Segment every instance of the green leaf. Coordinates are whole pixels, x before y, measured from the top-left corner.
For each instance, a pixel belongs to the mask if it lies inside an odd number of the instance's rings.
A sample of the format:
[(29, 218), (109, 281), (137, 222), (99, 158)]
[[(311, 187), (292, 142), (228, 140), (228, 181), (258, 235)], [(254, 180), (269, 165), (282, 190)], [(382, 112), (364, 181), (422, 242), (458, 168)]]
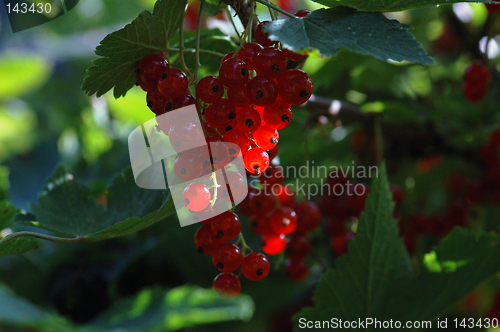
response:
[(136, 72), (140, 60), (146, 55), (165, 51), (168, 47), (169, 41), (178, 29), (187, 1), (183, 0), (160, 0), (156, 2), (152, 15), (149, 11), (144, 11), (134, 20), (123, 28), (106, 36), (97, 47), (95, 53), (103, 57), (93, 61), (94, 65), (87, 70), (88, 76), (84, 81), (81, 89), (89, 95), (95, 94), (99, 97), (114, 87), (113, 96), (117, 98), (124, 96), (129, 89), (133, 87), (136, 82)]
[(19, 237), (9, 240), (12, 235), (8, 235), (2, 240), (2, 244), (0, 246), (0, 256), (25, 253), (36, 249), (40, 246), (37, 241), (27, 237)]
[(220, 0), (206, 0), (204, 9), (206, 13), (210, 16), (214, 16), (223, 11), (223, 10), (226, 6), (227, 5)]
[(394, 20), (390, 20), (380, 13), (372, 12), (358, 12), (341, 8), (333, 8), (329, 9), (321, 9), (313, 12), (304, 18), (295, 18), (273, 21), (266, 25), (264, 30), (269, 33), (269, 39), (278, 40), (287, 48), (291, 50), (311, 49), (318, 50), (321, 55), (328, 56), (337, 54), (341, 48), (346, 48), (362, 54), (367, 54), (382, 60), (407, 61), (425, 64), (433, 64), (434, 62), (426, 53), (408, 30), (410, 26), (402, 24)]
[(234, 299), (221, 299), (214, 291), (192, 286), (183, 286), (167, 291), (161, 288), (146, 289), (140, 292), (137, 296), (116, 302), (108, 311), (90, 324), (90, 326), (109, 331), (175, 331), (197, 325), (232, 320), (248, 320), (252, 317), (254, 308), (251, 298), (245, 295), (240, 295)]
[(388, 0), (384, 1), (370, 0), (366, 1), (364, 0), (312, 0), (315, 2), (330, 7), (345, 6), (357, 9), (361, 11), (370, 11), (391, 12), (415, 9), (430, 6), (435, 6), (443, 4), (450, 4), (462, 2), (485, 3), (493, 3), (487, 0), (408, 0), (403, 1), (399, 0)]
[(0, 230), (10, 227), (13, 223), (14, 216), (19, 212), (19, 209), (18, 209), (8, 201), (6, 200), (1, 200), (0, 203)]
[[(361, 215), (358, 226), (358, 233), (349, 244), (349, 253), (338, 258), (336, 262), (336, 267), (324, 273), (314, 292), (315, 307), (303, 310), (293, 318), (298, 324), (295, 331), (303, 330), (300, 324), (300, 317), (310, 321), (324, 321), (333, 318), (351, 321), (368, 318), (390, 321), (430, 320), (441, 317), (482, 282), (495, 275), (500, 269), (500, 236), (486, 235), (478, 239), (467, 230), (456, 228), (429, 254), (425, 256), (420, 274), (416, 275), (403, 243), (398, 236), (397, 222), (392, 219), (393, 204), (384, 165), (382, 165), (366, 202), (366, 209)], [(375, 330), (374, 324), (360, 329), (368, 331)]]

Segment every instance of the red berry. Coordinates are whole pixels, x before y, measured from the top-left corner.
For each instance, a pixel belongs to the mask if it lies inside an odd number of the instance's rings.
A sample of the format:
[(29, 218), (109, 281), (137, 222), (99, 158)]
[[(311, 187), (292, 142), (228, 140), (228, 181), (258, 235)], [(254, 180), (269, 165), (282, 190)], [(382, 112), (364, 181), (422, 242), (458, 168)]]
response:
[(286, 58), (281, 51), (275, 48), (265, 48), (256, 56), (255, 60), (256, 70), (259, 75), (274, 79), (278, 78), (281, 74), (285, 72), (287, 63)]
[(318, 206), (314, 202), (308, 201), (303, 201), (294, 205), (294, 209), (296, 212), (298, 220), (298, 224), (297, 231), (304, 232), (308, 232), (313, 230), (318, 227), (321, 221), (321, 214)]
[(247, 91), (246, 84), (244, 85), (240, 85), (232, 87), (227, 89), (227, 98), (237, 107), (244, 107), (252, 105), (247, 95)]
[(472, 64), (468, 66), (465, 72), (465, 81), (479, 85), (483, 85), (487, 83), (490, 79), (490, 73), (488, 68), (483, 62), (477, 61)]
[(236, 213), (227, 211), (222, 214), (214, 218), (211, 223), (212, 229), (213, 234), (219, 239), (225, 241), (229, 241), (234, 239), (240, 234), (242, 227), (241, 221)]
[(302, 104), (307, 101), (310, 97), (312, 93), (313, 87), (313, 83), (311, 79), (308, 74), (301, 70), (295, 69), (288, 70), (281, 75), (278, 81), (278, 86), (280, 97), (287, 103), (291, 105), (298, 105)]
[(250, 42), (251, 43), (246, 43), (237, 55), (237, 59), (238, 58), (244, 61), (247, 65), (248, 70), (255, 70), (256, 68), (256, 56), (263, 50), (262, 46), (256, 43)]
[(266, 253), (270, 255), (276, 255), (280, 253), (285, 249), (286, 245), (286, 240), (285, 235), (281, 234), (277, 235), (278, 234), (272, 234), (270, 235), (264, 235), (262, 238), (262, 250)]
[(232, 120), (236, 119), (236, 111), (231, 101), (227, 99), (222, 99), (215, 102), (208, 107), (205, 112), (205, 119), (209, 125), (217, 127), (226, 127)]
[(311, 244), (308, 238), (305, 234), (301, 234), (293, 233), (291, 236), (286, 248), (286, 254), (290, 259), (295, 260), (301, 260), (307, 257), (311, 250)]
[(258, 147), (265, 150), (269, 150), (273, 148), (277, 144), (279, 140), (279, 134), (277, 130), (270, 127), (266, 125), (261, 125), (253, 134), (254, 140)]
[(233, 57), (234, 53), (235, 52), (229, 52), (231, 53), (227, 53), (226, 56), (225, 54), (221, 61), (221, 65), (227, 60)]
[(184, 189), (183, 194), (183, 201), (187, 208), (192, 211), (200, 211), (204, 209), (209, 205), (211, 196), (210, 192), (207, 186), (199, 182), (195, 182), (190, 184)]
[(186, 75), (181, 69), (173, 68), (163, 72), (160, 75), (160, 79), (158, 82), (158, 88), (161, 93), (165, 96), (171, 98), (176, 98), (182, 96), (186, 92), (189, 83)]
[(138, 73), (136, 76), (136, 85), (140, 86), (142, 90), (147, 91), (152, 87), (156, 85), (148, 85), (144, 83), (140, 74)]
[(169, 102), (169, 98), (166, 97), (162, 94), (160, 92), (156, 86), (152, 86), (148, 91), (146, 95), (147, 106), (151, 109), (151, 111), (157, 115), (163, 114), (168, 111), (166, 108), (170, 108), (172, 106)]
[(301, 18), (305, 17), (311, 13), (311, 11), (306, 9), (301, 9), (294, 13), (294, 17), (295, 16), (299, 18)]
[(299, 260), (290, 260), (290, 259), (286, 261), (286, 272), (288, 277), (292, 280), (296, 281), (300, 281), (306, 278), (308, 274), (309, 270), (307, 265), (305, 261)]
[(168, 70), (169, 66), (166, 60), (161, 56), (157, 54), (151, 54), (146, 56), (140, 61), (139, 66), (140, 73), (142, 81), (145, 85), (151, 86), (156, 85), (160, 77), (161, 73)]
[(306, 54), (302, 54), (291, 51), (285, 48), (281, 48), (283, 49), (281, 50), (284, 56), (288, 59), (292, 61), (300, 61), (306, 59), (308, 56), (306, 52)]
[(261, 117), (258, 111), (256, 111), (254, 107), (248, 106), (250, 107), (245, 107), (239, 110), (237, 114), (237, 125), (238, 129), (245, 133), (254, 132), (260, 127), (261, 123)]
[(297, 227), (298, 222), (297, 220), (297, 216), (294, 210), (290, 208), (285, 207), (281, 207), (274, 210), (269, 217), (269, 223), (273, 231), (278, 234), (289, 234), (295, 231)]
[(255, 215), (250, 218), (249, 223), (250, 230), (257, 234), (262, 235), (276, 235), (269, 225), (269, 218), (265, 215), (257, 214), (259, 215)]
[(278, 130), (281, 130), (289, 125), (292, 119), (292, 111), (289, 105), (282, 101), (277, 101), (270, 105), (265, 107), (263, 113), (263, 118), (267, 125)]
[(481, 101), (485, 97), (487, 93), (487, 89), (485, 85), (479, 85), (475, 83), (472, 83), (468, 81), (463, 82), (462, 90), (464, 95), (469, 102), (474, 103)]
[(267, 276), (270, 271), (270, 265), (269, 261), (265, 255), (261, 253), (257, 252), (252, 252), (245, 256), (241, 264), (241, 269), (244, 276), (248, 279), (254, 281), (258, 281), (263, 279)]
[[(226, 187), (227, 190), (221, 198), (226, 201), (232, 201), (236, 204), (240, 202), (244, 199), (248, 192), (246, 179), (238, 172), (234, 171), (226, 171), (226, 176), (227, 180)], [(230, 192), (230, 197), (229, 195)]]
[(241, 289), (241, 284), (239, 278), (235, 275), (231, 273), (221, 273), (214, 279), (213, 284), (213, 289), (220, 292), (223, 297), (228, 298), (234, 298), (240, 293)]
[(255, 33), (255, 40), (261, 45), (265, 47), (269, 47), (273, 45), (274, 45), (275, 42), (270, 40), (269, 38), (269, 34), (264, 32), (263, 27), (270, 21), (262, 21), (257, 27)]
[(213, 235), (211, 225), (204, 225), (199, 228), (195, 234), (194, 240), (196, 248), (200, 254), (207, 254), (211, 255), (216, 251), (214, 250), (224, 242), (218, 239)]
[(401, 187), (397, 185), (391, 185), (390, 187), (391, 193), (392, 191), (393, 201), (397, 204), (399, 204), (403, 201), (404, 197), (404, 193)]
[[(245, 133), (238, 129), (233, 129), (225, 134), (223, 137), (224, 141), (235, 144), (238, 146), (240, 151), (241, 151), (241, 155), (244, 155), (249, 149), (250, 145), (250, 141), (248, 137)], [(237, 155), (238, 151), (234, 151), (236, 152), (230, 155)]]
[(243, 85), (247, 82), (248, 78), (248, 70), (247, 66), (245, 62), (237, 58), (229, 58), (221, 64), (219, 71), (219, 77), (225, 86), (229, 87), (233, 87), (239, 85)]
[(201, 176), (203, 166), (201, 157), (198, 149), (195, 150), (190, 150), (182, 152), (176, 159), (174, 165), (174, 171), (178, 177), (182, 180), (187, 181), (192, 181)]
[(206, 76), (199, 81), (196, 89), (196, 93), (199, 98), (203, 101), (207, 103), (213, 103), (219, 100), (223, 97), (224, 93), (224, 88), (223, 84), (220, 79), (214, 76)]
[(272, 187), (273, 192), (278, 200), (281, 206), (290, 207), (294, 204), (295, 200), (295, 195), (288, 185), (283, 185), (279, 184)]
[(217, 169), (224, 167), (227, 163), (228, 159), (228, 150), (226, 142), (219, 136), (213, 135), (206, 137), (207, 146), (201, 147), (201, 155), (202, 159), (211, 164)]
[(271, 79), (267, 77), (263, 76), (256, 76), (250, 80), (247, 84), (247, 95), (250, 101), (254, 104), (261, 106), (265, 106), (273, 104), (276, 100), (278, 96), (278, 85)]
[(266, 151), (260, 148), (253, 148), (248, 151), (244, 157), (244, 161), (245, 167), (249, 172), (255, 174), (259, 174), (267, 169), (269, 165), (269, 156)]
[(212, 261), (214, 266), (216, 266), (219, 271), (224, 272), (231, 272), (238, 268), (241, 264), (243, 259), (242, 253), (239, 247), (232, 243), (224, 243), (217, 247), (217, 248), (212, 256)]
[(259, 180), (261, 184), (265, 187), (270, 187), (271, 189), (273, 185), (282, 183), (284, 179), (284, 172), (283, 167), (282, 167), (278, 165), (273, 165), (271, 164), (266, 170), (259, 175)]
[(200, 126), (188, 119), (178, 119), (172, 126), (168, 134), (170, 142), (176, 152), (180, 153), (181, 152), (192, 148), (197, 145), (198, 141), (204, 137), (203, 132)]

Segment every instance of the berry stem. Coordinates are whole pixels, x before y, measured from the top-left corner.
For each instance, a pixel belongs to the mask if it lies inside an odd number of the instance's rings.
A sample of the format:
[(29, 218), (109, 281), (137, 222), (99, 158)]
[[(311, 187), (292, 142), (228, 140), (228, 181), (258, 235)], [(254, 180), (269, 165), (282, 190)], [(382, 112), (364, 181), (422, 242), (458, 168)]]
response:
[(246, 252), (247, 248), (250, 252), (254, 252), (253, 251), (250, 246), (247, 245), (244, 238), (243, 234), (240, 231), (240, 233), (237, 240), (236, 245), (241, 245), (242, 253), (244, 257), (246, 254)]
[[(275, 14), (274, 13), (273, 9), (270, 7), (268, 7), (270, 14), (272, 20), (275, 21), (277, 19)], [(270, 2), (271, 1), (267, 0), (267, 3), (270, 4)]]
[[(200, 63), (200, 38), (201, 30), (202, 16), (205, 3), (205, 0), (201, 0), (200, 3), (198, 18), (196, 34), (195, 54), (194, 75), (194, 82), (197, 83), (198, 79), (198, 71)], [(197, 94), (196, 97), (197, 105), (199, 102), (199, 98)]]
[(16, 232), (10, 235), (8, 235), (0, 240), (0, 246), (1, 246), (17, 238), (24, 237), (33, 237), (42, 239), (55, 242), (66, 243), (77, 243), (83, 241), (86, 237), (64, 238), (32, 232), (26, 231), (22, 231), (20, 232)]
[(190, 76), (190, 80), (193, 79), (193, 75), (185, 63), (184, 54), (185, 47), (184, 46), (183, 30), (184, 24), (184, 19), (186, 15), (186, 12), (184, 11), (181, 18), (179, 29), (179, 59), (181, 64), (182, 70)]
[(214, 196), (211, 201), (210, 199), (210, 205), (212, 209), (217, 199), (217, 188), (221, 186), (217, 183), (217, 179), (216, 174), (214, 170), (214, 166), (212, 164), (212, 175), (211, 177), (213, 181), (214, 195)]
[(241, 42), (241, 37), (239, 32), (238, 31), (232, 16), (229, 10), (229, 9), (226, 8), (226, 12), (230, 21), (231, 22), (237, 36), (240, 42)]
[[(250, 17), (252, 17), (253, 18), (249, 20), (245, 29), (241, 35), (240, 40), (240, 44), (236, 50), (233, 55), (233, 57), (236, 57), (239, 52), (247, 42), (251, 42), (251, 38), (253, 22), (254, 12), (254, 6), (250, 5), (251, 9)], [(246, 38), (246, 43), (245, 41)]]
[(288, 12), (283, 10), (275, 5), (267, 2), (264, 0), (255, 0), (255, 1), (260, 3), (268, 7), (278, 11), (279, 12), (291, 18), (296, 18), (294, 15)]

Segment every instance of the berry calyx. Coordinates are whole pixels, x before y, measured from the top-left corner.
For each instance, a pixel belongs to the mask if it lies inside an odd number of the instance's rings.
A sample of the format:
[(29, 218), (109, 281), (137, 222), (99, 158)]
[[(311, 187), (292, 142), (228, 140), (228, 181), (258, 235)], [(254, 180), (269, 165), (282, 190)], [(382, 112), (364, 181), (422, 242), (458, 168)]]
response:
[(244, 157), (244, 164), (246, 169), (251, 173), (255, 174), (259, 174), (267, 169), (269, 165), (269, 156), (266, 151), (260, 148), (253, 148), (248, 151)]
[(248, 279), (254, 281), (258, 281), (264, 279), (268, 274), (270, 270), (270, 265), (269, 261), (265, 255), (261, 253), (257, 252), (252, 252), (245, 256), (241, 264), (241, 269), (244, 276)]

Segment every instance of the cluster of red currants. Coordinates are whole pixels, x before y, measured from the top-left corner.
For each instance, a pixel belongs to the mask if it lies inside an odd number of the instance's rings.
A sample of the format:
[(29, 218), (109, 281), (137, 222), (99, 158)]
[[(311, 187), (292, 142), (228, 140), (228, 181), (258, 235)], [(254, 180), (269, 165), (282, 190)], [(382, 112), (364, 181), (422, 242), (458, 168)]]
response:
[(267, 22), (262, 22), (257, 28), (255, 35), (256, 43), (252, 42), (244, 44), (236, 53), (231, 52), (225, 55), (221, 63), (218, 76), (207, 76), (201, 79), (196, 88), (197, 97), (203, 102), (205, 124), (220, 133), (223, 137), (224, 141), (236, 144), (240, 147), (246, 169), (253, 174), (258, 174), (264, 171), (269, 166), (270, 160), (268, 151), (275, 150), (280, 137), (278, 131), (288, 126), (292, 118), (291, 106), (301, 104), (307, 101), (312, 94), (313, 84), (308, 74), (301, 70), (295, 69), (287, 70), (287, 56), (296, 59), (293, 54), (303, 57), (302, 55), (274, 47), (275, 42), (269, 40), (262, 30), (263, 25)]
[(305, 278), (308, 274), (309, 269), (306, 260), (311, 250), (311, 243), (306, 233), (315, 229), (321, 223), (321, 216), (318, 206), (310, 201), (295, 202), (295, 193), (287, 186), (282, 184), (284, 177), (283, 169), (279, 166), (271, 165), (264, 172), (252, 180), (248, 195), (243, 202), (237, 206), (242, 215), (250, 216), (249, 226), (251, 231), (262, 236), (261, 250), (270, 255), (276, 255), (284, 251), (286, 255), (286, 273), (291, 280), (299, 281)]
[(486, 96), (487, 92), (487, 84), (490, 79), (490, 73), (488, 68), (483, 62), (477, 61), (467, 67), (464, 77), (464, 82), (462, 88), (463, 93), (466, 98), (469, 102), (474, 103), (481, 101)]

